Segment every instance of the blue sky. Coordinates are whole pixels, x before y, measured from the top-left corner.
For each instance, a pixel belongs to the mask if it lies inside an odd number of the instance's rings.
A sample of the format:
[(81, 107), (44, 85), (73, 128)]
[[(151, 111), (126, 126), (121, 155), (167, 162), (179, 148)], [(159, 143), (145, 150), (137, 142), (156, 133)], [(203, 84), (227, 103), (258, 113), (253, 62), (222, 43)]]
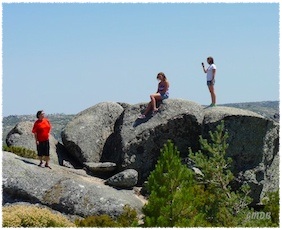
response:
[(279, 3), (150, 3), (146, 4), (128, 3), (123, 4), (119, 3), (36, 3), (2, 3), (2, 60), (3, 64), (2, 87), (2, 116), (29, 114), (34, 114), (42, 108), (47, 113), (56, 113), (75, 114), (96, 104), (105, 101), (124, 102), (132, 104), (149, 101), (149, 95), (157, 90), (156, 74), (161, 71), (165, 73), (170, 83), (170, 98), (181, 98), (205, 105), (210, 104), (210, 96), (206, 84), (206, 77), (201, 68), (201, 62), (206, 62), (207, 56), (213, 56), (217, 67), (216, 83), (215, 88), (218, 104), (228, 103), (279, 100)]

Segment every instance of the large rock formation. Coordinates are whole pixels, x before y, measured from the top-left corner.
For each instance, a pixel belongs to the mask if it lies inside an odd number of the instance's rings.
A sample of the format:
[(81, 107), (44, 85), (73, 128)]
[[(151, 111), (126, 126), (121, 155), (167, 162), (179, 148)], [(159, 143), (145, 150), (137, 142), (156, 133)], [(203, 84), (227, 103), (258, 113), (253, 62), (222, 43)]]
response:
[(92, 215), (97, 215), (106, 214), (113, 217), (121, 214), (123, 210), (124, 205), (128, 205), (141, 213), (142, 206), (144, 205), (144, 201), (135, 194), (133, 190), (120, 190), (104, 185), (104, 180), (87, 175), (84, 170), (72, 169), (55, 165), (50, 169), (37, 166), (37, 161), (33, 159), (26, 159), (9, 152), (3, 152), (3, 173), (2, 177), (3, 187), (3, 203), (13, 203), (19, 201), (23, 201), (31, 203), (38, 203), (44, 205), (68, 215), (73, 215), (85, 217)]
[[(104, 147), (99, 149), (95, 154), (102, 157), (92, 157), (85, 158), (85, 161), (97, 161), (112, 162), (116, 163), (120, 171), (124, 169), (134, 169), (138, 171), (139, 179), (139, 185), (143, 183), (154, 168), (163, 145), (168, 139), (172, 140), (178, 148), (182, 157), (187, 157), (189, 147), (196, 152), (200, 147), (198, 141), (200, 135), (208, 139), (209, 131), (214, 130), (217, 125), (223, 120), (225, 121), (225, 126), (229, 134), (229, 146), (227, 154), (233, 159), (232, 170), (236, 176), (238, 182), (248, 181), (252, 188), (252, 195), (256, 203), (259, 202), (266, 191), (278, 189), (278, 167), (277, 159), (279, 159), (278, 149), (279, 143), (279, 124), (271, 120), (265, 118), (253, 112), (227, 107), (204, 108), (193, 102), (177, 99), (167, 99), (160, 106), (159, 112), (153, 117), (149, 115), (146, 119), (142, 120), (138, 119), (138, 115), (145, 109), (146, 104), (142, 103), (134, 105), (127, 105), (124, 110), (119, 112), (115, 118), (117, 119), (110, 124), (115, 124), (104, 140)], [(94, 132), (97, 133), (97, 129), (83, 133), (83, 137), (89, 137), (89, 149), (94, 149), (96, 144), (100, 138), (92, 138)], [(90, 123), (87, 122), (78, 124), (67, 131), (73, 133)], [(78, 143), (75, 149), (80, 149), (84, 148), (83, 144)], [(98, 124), (96, 122), (94, 127), (104, 127), (104, 124)], [(112, 106), (108, 106), (108, 113), (112, 114)], [(98, 116), (102, 111), (98, 112), (98, 107), (95, 110)], [(76, 141), (69, 138), (68, 140), (75, 144)], [(73, 151), (70, 147), (68, 151)]]
[(133, 168), (137, 170), (139, 174), (139, 178), (141, 182), (147, 178), (154, 167), (160, 154), (160, 150), (169, 138), (172, 140), (185, 157), (188, 152), (188, 146), (195, 150), (199, 148), (198, 138), (201, 133), (201, 126), (203, 118), (203, 110), (201, 106), (193, 102), (181, 100), (170, 100), (166, 100), (160, 105), (159, 112), (153, 117), (148, 116), (148, 119), (141, 120), (137, 118), (140, 113), (144, 108), (145, 104), (139, 104), (128, 107), (124, 112), (123, 121), (122, 126), (116, 130), (120, 130), (120, 148), (118, 154), (120, 154), (120, 164), (122, 168)]
[[(218, 124), (224, 119), (225, 127), (229, 134), (227, 155), (233, 159), (232, 172), (237, 177), (233, 186), (237, 186), (245, 181), (252, 187), (251, 195), (255, 203), (259, 203), (266, 192), (278, 189), (279, 185), (279, 124), (274, 121), (265, 118), (255, 113), (249, 111), (227, 107), (204, 108), (196, 103), (179, 99), (167, 99), (160, 106), (159, 112), (154, 116), (148, 116), (144, 121), (137, 118), (147, 104), (143, 103), (131, 105), (109, 102), (103, 102), (81, 112), (70, 121), (62, 132), (62, 138), (64, 145), (70, 154), (87, 167), (103, 162), (107, 164), (114, 163), (118, 172), (128, 169), (134, 169), (138, 172), (139, 186), (143, 183), (154, 168), (164, 143), (170, 138), (178, 148), (182, 157), (187, 157), (189, 146), (194, 151), (199, 150), (199, 134), (205, 138), (209, 138), (209, 131), (213, 131)], [(31, 135), (31, 142), (35, 143)]]

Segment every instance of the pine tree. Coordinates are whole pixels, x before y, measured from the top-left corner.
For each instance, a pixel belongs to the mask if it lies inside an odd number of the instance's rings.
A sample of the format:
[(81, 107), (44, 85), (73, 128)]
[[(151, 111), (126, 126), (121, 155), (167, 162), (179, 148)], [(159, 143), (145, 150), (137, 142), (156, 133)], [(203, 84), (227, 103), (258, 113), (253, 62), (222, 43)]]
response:
[(190, 227), (209, 224), (205, 220), (205, 213), (200, 211), (204, 203), (202, 198), (205, 197), (204, 193), (203, 186), (195, 184), (195, 181), (193, 177), (193, 172), (187, 166), (182, 164), (179, 156), (179, 152), (172, 142), (168, 140), (167, 144), (165, 144), (163, 149), (161, 149), (161, 155), (157, 163), (154, 171), (152, 171), (148, 179), (148, 189), (150, 193), (148, 204), (144, 206), (143, 211), (145, 215), (144, 222), (144, 226), (149, 227)]
[(250, 191), (249, 186), (245, 185), (242, 186), (240, 191), (232, 191), (229, 185), (234, 177), (229, 168), (232, 161), (232, 158), (226, 158), (226, 151), (228, 147), (227, 141), (228, 137), (228, 133), (224, 131), (224, 123), (222, 120), (221, 124), (216, 127), (216, 131), (213, 133), (210, 131), (211, 144), (207, 139), (203, 139), (201, 135), (199, 141), (202, 149), (195, 153), (189, 148), (189, 156), (194, 162), (196, 167), (200, 169), (202, 173), (202, 177), (199, 179), (199, 183), (205, 185), (205, 190), (209, 197), (206, 201), (206, 207), (208, 207), (205, 211), (208, 219), (212, 226), (222, 226), (226, 227), (237, 226), (241, 224), (241, 220), (246, 216), (246, 212), (249, 210), (247, 206), (251, 201), (251, 199), (248, 195)]

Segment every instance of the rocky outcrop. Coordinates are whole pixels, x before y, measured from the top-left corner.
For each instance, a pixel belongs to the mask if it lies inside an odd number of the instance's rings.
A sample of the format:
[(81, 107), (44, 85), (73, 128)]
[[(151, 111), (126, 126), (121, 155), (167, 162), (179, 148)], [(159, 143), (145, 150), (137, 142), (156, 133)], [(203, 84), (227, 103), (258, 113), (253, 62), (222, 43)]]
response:
[(122, 126), (117, 130), (120, 130), (120, 135), (121, 145), (119, 151), (121, 162), (119, 162), (122, 168), (132, 168), (138, 170), (140, 182), (145, 181), (154, 167), (160, 154), (160, 150), (167, 141), (170, 138), (186, 157), (188, 152), (188, 146), (195, 150), (199, 148), (198, 138), (201, 133), (201, 128), (203, 117), (203, 110), (201, 106), (193, 102), (182, 100), (166, 100), (160, 105), (158, 113), (154, 117), (148, 116), (148, 119), (141, 120), (137, 118), (141, 111), (145, 109), (146, 104), (141, 104), (133, 105), (125, 109), (124, 113)]
[(70, 154), (71, 154), (78, 159), (80, 163), (89, 162), (99, 162), (101, 158), (103, 151), (106, 142), (114, 132), (115, 123), (120, 116), (123, 111), (123, 107), (117, 103), (109, 102), (102, 102), (81, 112), (74, 117), (73, 120), (68, 123), (62, 132), (62, 140), (64, 145), (68, 150)]
[(3, 162), (2, 160), (3, 170), (2, 180), (3, 186), (3, 203), (22, 201), (44, 205), (65, 214), (86, 217), (85, 216), (106, 214), (113, 217), (121, 214), (125, 204), (137, 210), (140, 213), (145, 201), (136, 195), (133, 190), (120, 190), (104, 185), (104, 180), (87, 175), (84, 170), (72, 169), (55, 165), (50, 169), (37, 166), (37, 161), (32, 159), (26, 159), (9, 152), (3, 152)]
[(253, 112), (245, 110), (226, 107), (217, 107), (205, 110), (205, 116), (203, 124), (204, 130), (203, 135), (207, 137), (210, 130), (214, 130), (217, 125), (223, 120), (224, 120), (226, 130), (228, 131), (229, 137), (228, 141), (229, 145), (227, 152), (227, 156), (231, 157), (233, 161), (232, 166), (232, 171), (240, 182), (247, 181), (252, 188), (252, 198), (258, 203), (268, 190), (274, 190), (278, 188), (279, 180), (279, 124), (263, 117)]
[[(233, 186), (238, 186), (245, 181), (252, 187), (251, 195), (255, 203), (259, 203), (266, 192), (278, 189), (279, 185), (279, 124), (252, 112), (240, 109), (219, 106), (211, 108), (205, 108), (193, 102), (179, 99), (167, 99), (160, 105), (158, 113), (154, 116), (149, 115), (145, 120), (137, 119), (138, 115), (145, 109), (147, 103), (132, 105), (109, 102), (100, 103), (80, 113), (69, 122), (61, 134), (64, 146), (73, 157), (93, 172), (101, 170), (105, 165), (112, 173), (121, 172), (128, 169), (135, 169), (138, 174), (138, 185), (142, 185), (154, 168), (160, 154), (160, 150), (168, 139), (172, 140), (180, 152), (182, 157), (187, 157), (189, 146), (194, 151), (199, 150), (199, 134), (208, 139), (210, 133), (223, 119), (229, 135), (227, 155), (233, 159), (232, 172), (237, 177)], [(107, 174), (107, 179), (114, 175)], [(114, 167), (107, 167), (112, 163)], [(105, 164), (99, 166), (100, 162)]]
[[(36, 145), (34, 136), (32, 133), (33, 123), (29, 121), (24, 121), (26, 122), (21, 122), (16, 125), (8, 134), (6, 138), (6, 144), (9, 146), (19, 146), (24, 147), (31, 150), (36, 151)], [(55, 146), (56, 143), (53, 142), (54, 139), (51, 137), (52, 141), (50, 141), (50, 149), (51, 154), (54, 154)]]
[[(279, 159), (279, 124), (253, 112), (234, 108), (220, 106), (212, 108), (205, 108), (193, 102), (179, 99), (168, 99), (161, 104), (158, 113), (153, 117), (149, 115), (146, 119), (142, 120), (138, 119), (138, 115), (144, 110), (147, 104), (143, 103), (132, 105), (127, 105), (124, 110), (117, 119), (112, 132), (104, 143), (105, 143), (100, 161), (112, 162), (116, 163), (120, 171), (127, 169), (133, 169), (137, 170), (139, 177), (139, 184), (143, 183), (154, 168), (164, 143), (169, 139), (173, 141), (181, 153), (181, 157), (187, 157), (189, 147), (196, 151), (200, 148), (198, 140), (200, 135), (208, 139), (209, 131), (215, 130), (215, 128), (223, 119), (225, 122), (225, 126), (229, 134), (229, 146), (227, 154), (233, 159), (232, 170), (237, 178), (238, 185), (246, 181), (252, 186), (252, 195), (256, 203), (259, 202), (266, 191), (277, 189), (278, 175), (277, 159)], [(95, 139), (92, 139), (92, 145), (95, 145)], [(86, 135), (91, 137), (91, 132)]]

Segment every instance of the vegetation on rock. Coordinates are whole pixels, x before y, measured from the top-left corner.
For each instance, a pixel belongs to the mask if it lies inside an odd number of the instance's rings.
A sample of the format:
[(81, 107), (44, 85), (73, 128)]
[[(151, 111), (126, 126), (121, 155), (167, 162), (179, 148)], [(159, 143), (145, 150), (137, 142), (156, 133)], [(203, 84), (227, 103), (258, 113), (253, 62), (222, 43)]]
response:
[(3, 227), (75, 227), (75, 224), (68, 220), (67, 218), (60, 214), (56, 214), (52, 213), (49, 209), (45, 208), (38, 207), (33, 205), (15, 205), (3, 207), (2, 211), (2, 215)]
[[(268, 193), (263, 202), (263, 207), (259, 210), (254, 210), (248, 206), (251, 202), (249, 195), (250, 189), (247, 184), (243, 184), (239, 191), (235, 191), (230, 187), (230, 183), (235, 178), (230, 170), (232, 159), (226, 157), (228, 133), (224, 129), (224, 122), (217, 126), (215, 131), (210, 133), (209, 141), (201, 136), (199, 138), (201, 149), (194, 153), (189, 148), (189, 159), (192, 161), (193, 167), (199, 169), (200, 173), (196, 173), (186, 165), (181, 162), (180, 154), (176, 147), (170, 139), (161, 150), (161, 155), (154, 169), (149, 176), (147, 187), (149, 194), (148, 203), (143, 207), (144, 221), (143, 225), (138, 225), (137, 212), (126, 205), (122, 214), (118, 218), (113, 218), (107, 215), (95, 216), (91, 216), (78, 220), (72, 223), (63, 216), (53, 214), (49, 209), (40, 208), (35, 206), (19, 206), (19, 205), (3, 207), (3, 227), (115, 227), (222, 227), (279, 227), (279, 191)], [(3, 150), (11, 152), (23, 157), (36, 159), (37, 155), (35, 151), (30, 150), (20, 147), (10, 146), (12, 147), (3, 146)]]
[(201, 135), (199, 141), (202, 149), (195, 153), (194, 154), (190, 148), (189, 152), (189, 156), (194, 162), (195, 166), (201, 170), (203, 176), (198, 176), (198, 184), (205, 184), (205, 191), (209, 198), (206, 204), (208, 207), (205, 211), (209, 221), (213, 227), (235, 227), (241, 225), (243, 218), (249, 210), (248, 206), (252, 200), (248, 195), (250, 191), (250, 187), (247, 185), (243, 185), (239, 191), (233, 191), (229, 185), (234, 177), (229, 168), (232, 161), (232, 158), (226, 158), (226, 152), (228, 145), (226, 142), (228, 138), (228, 133), (224, 131), (224, 122), (222, 121), (220, 125), (217, 126), (214, 132), (209, 132), (212, 143), (208, 143), (207, 139), (203, 139)]
[(75, 222), (75, 223), (77, 227), (135, 227), (138, 225), (137, 212), (133, 209), (131, 208), (127, 205), (125, 205), (123, 209), (123, 213), (116, 219), (112, 218), (108, 215), (102, 214), (104, 215), (96, 216), (89, 216), (84, 219), (80, 220), (78, 218)]
[(195, 199), (195, 195), (199, 194), (199, 197), (205, 197), (204, 187), (201, 185), (197, 185), (193, 179), (193, 172), (184, 165), (182, 164), (179, 156), (179, 152), (170, 139), (161, 151), (161, 155), (158, 161), (155, 169), (150, 175), (148, 179), (148, 190), (150, 194), (148, 204), (144, 206), (143, 211), (145, 216), (144, 221), (144, 227), (192, 227), (200, 225), (199, 221), (203, 221), (207, 224), (204, 220), (203, 212), (200, 212), (201, 207), (203, 207), (203, 199)]
[(3, 145), (2, 148), (3, 151), (11, 152), (19, 156), (27, 158), (37, 159), (38, 157), (37, 158), (37, 153), (35, 151), (28, 149), (27, 149), (23, 147), (16, 146), (12, 146), (8, 147), (7, 145)]
[(157, 163), (155, 170), (151, 172), (148, 181), (148, 190), (150, 194), (147, 205), (144, 206), (143, 211), (145, 215), (144, 222), (144, 227), (260, 227), (279, 226), (279, 199), (278, 192), (269, 195), (269, 199), (260, 215), (248, 206), (252, 200), (248, 195), (250, 191), (249, 186), (245, 184), (237, 191), (233, 191), (229, 185), (234, 177), (231, 171), (229, 170), (232, 160), (225, 157), (228, 146), (226, 142), (228, 137), (228, 133), (224, 131), (224, 124), (223, 122), (217, 127), (215, 132), (210, 132), (211, 144), (200, 136), (200, 140), (201, 150), (195, 153), (189, 150), (189, 156), (196, 168), (200, 169), (201, 173), (196, 174), (185, 165), (181, 163), (177, 149), (170, 140), (166, 143), (161, 151), (161, 155)]

